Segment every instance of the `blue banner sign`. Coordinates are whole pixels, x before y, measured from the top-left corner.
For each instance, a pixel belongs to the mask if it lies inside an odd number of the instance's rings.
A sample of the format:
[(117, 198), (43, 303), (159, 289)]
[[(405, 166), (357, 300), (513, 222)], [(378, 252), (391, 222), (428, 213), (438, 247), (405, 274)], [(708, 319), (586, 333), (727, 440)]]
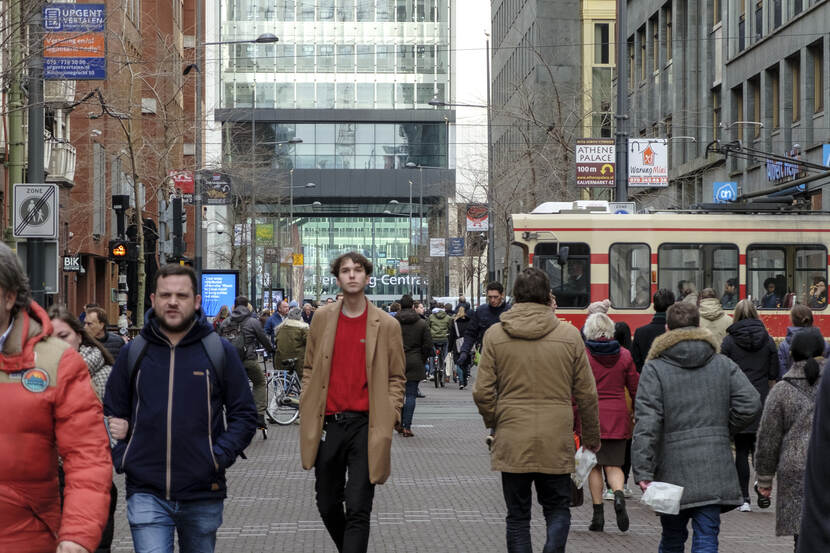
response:
[(462, 257), (464, 254), (465, 246), (465, 242), (463, 237), (452, 237), (449, 239), (448, 254), (451, 257)]

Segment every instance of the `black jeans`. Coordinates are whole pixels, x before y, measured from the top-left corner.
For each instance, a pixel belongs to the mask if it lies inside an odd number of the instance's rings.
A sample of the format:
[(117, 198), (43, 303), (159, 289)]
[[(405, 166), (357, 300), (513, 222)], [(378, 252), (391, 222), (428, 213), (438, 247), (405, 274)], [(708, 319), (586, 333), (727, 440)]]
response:
[(749, 462), (749, 458), (753, 453), (756, 439), (756, 435), (751, 433), (734, 434), (735, 452), (736, 457), (735, 462), (741, 491), (745, 502), (750, 502), (749, 485), (750, 471)]
[(530, 530), (532, 493), (531, 486), (535, 484), (538, 499), (546, 519), (547, 535), (543, 553), (564, 553), (569, 531), (571, 517), (569, 508), (571, 492), (569, 474), (555, 475), (537, 473), (512, 473), (502, 472), (503, 491), (507, 508), (506, 529), (507, 553), (532, 553)]
[(315, 464), (315, 488), (317, 505), (325, 526), (340, 553), (366, 553), (368, 546), (371, 513), (375, 486), (370, 483), (368, 461), (368, 416), (358, 416), (335, 422), (325, 422), (324, 435), (320, 444)]

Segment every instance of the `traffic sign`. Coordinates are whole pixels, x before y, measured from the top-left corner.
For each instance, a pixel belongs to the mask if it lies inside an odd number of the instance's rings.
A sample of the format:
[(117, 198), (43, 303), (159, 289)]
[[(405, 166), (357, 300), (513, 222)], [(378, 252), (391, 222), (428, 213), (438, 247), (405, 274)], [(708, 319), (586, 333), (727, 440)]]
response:
[(293, 266), (304, 266), (304, 256), (302, 253), (296, 254), (298, 253), (294, 253), (293, 256)]
[(37, 238), (58, 239), (58, 201), (59, 193), (57, 184), (15, 184), (13, 189), (14, 199), (14, 207), (13, 236), (19, 238)]
[(635, 202), (609, 202), (607, 210), (609, 213), (620, 214), (636, 214), (636, 206)]
[(737, 188), (737, 182), (717, 182), (713, 182), (713, 199), (714, 203), (728, 203), (736, 200), (738, 195)]

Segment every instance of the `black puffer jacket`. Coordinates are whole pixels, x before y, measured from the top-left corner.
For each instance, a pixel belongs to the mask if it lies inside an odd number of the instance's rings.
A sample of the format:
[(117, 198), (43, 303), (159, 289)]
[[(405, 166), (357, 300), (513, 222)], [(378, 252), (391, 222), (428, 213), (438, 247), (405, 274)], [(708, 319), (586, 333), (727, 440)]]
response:
[(461, 352), (461, 347), (456, 347), (458, 338), (463, 338), (466, 328), (471, 323), (471, 318), (465, 315), (463, 318), (455, 318), (450, 326), (448, 342), (451, 351), (455, 357), (456, 360)]
[(401, 325), (403, 343), (406, 360), (406, 380), (411, 381), (420, 381), (426, 377), (425, 364), (432, 352), (433, 344), (430, 332), (427, 324), (412, 308), (400, 310), (395, 317)]
[[(776, 380), (778, 376), (778, 365), (777, 350), (774, 342), (759, 319), (744, 319), (730, 325), (727, 329), (727, 335), (723, 340), (721, 347), (721, 353), (733, 360), (742, 370), (758, 392), (763, 406), (769, 391), (769, 380)], [(751, 425), (744, 429), (741, 433), (757, 433), (759, 419), (756, 419)]]

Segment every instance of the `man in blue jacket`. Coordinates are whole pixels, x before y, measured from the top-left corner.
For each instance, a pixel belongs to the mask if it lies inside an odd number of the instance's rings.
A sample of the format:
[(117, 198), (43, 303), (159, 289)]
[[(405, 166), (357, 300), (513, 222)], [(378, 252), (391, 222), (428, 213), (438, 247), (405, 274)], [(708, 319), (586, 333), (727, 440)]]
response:
[(481, 344), (485, 333), (488, 328), (499, 321), (502, 313), (510, 308), (505, 300), (504, 289), (500, 282), (490, 282), (486, 288), (486, 294), (487, 304), (479, 306), (471, 316), (471, 320), (464, 332), (464, 340), (457, 364), (462, 367), (467, 367), (472, 357), (471, 353), (474, 347)]
[[(116, 471), (126, 473), (127, 515), (136, 552), (173, 552), (174, 530), (179, 534), (179, 548), (182, 553), (214, 552), (217, 528), (221, 525), (226, 486), (224, 472), (249, 443), (256, 429), (256, 411), (246, 375), (234, 347), (214, 333), (213, 327), (202, 317), (195, 273), (189, 267), (171, 264), (161, 267), (156, 275), (155, 291), (151, 296), (152, 306), (140, 336), (122, 349), (107, 384), (104, 410), (109, 419), (111, 433), (119, 442), (112, 451)], [(226, 412), (227, 425), (223, 424), (223, 406)]]

